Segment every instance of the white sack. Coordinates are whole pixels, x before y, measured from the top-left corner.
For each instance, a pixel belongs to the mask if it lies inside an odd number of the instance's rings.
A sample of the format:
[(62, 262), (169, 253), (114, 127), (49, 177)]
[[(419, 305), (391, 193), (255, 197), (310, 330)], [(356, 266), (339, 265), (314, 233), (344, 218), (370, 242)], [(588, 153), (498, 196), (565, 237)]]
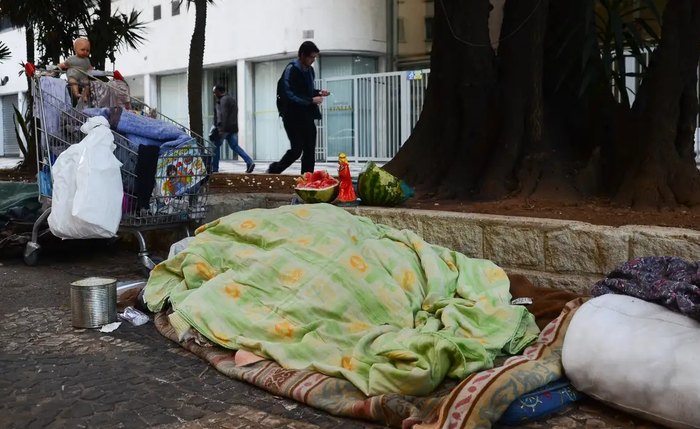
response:
[(592, 299), (584, 304), (575, 314), (567, 331), (562, 352), (562, 362), (566, 375), (577, 389), (612, 406), (673, 428), (700, 427), (700, 323), (664, 307), (629, 296), (609, 294)]
[(112, 132), (106, 119), (100, 115), (88, 119), (80, 130), (87, 135), (80, 143), (70, 146), (67, 150), (60, 154), (52, 168), (53, 184), (52, 206), (48, 221), (52, 233), (58, 237), (75, 239), (86, 238), (107, 238), (115, 236), (121, 219), (123, 192), (120, 168), (121, 164), (112, 152), (116, 148)]
[(185, 237), (179, 241), (172, 244), (169, 251), (168, 259), (172, 258), (187, 248), (187, 247), (194, 238), (195, 237)]

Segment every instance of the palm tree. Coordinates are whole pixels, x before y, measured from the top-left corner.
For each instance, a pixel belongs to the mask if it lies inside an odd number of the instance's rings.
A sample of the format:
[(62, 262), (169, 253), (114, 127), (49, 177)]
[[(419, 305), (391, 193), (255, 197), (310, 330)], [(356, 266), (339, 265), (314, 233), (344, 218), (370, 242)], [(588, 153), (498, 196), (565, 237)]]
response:
[[(39, 48), (39, 64), (57, 64), (61, 57), (72, 54), (74, 39), (81, 34), (90, 37), (93, 46), (91, 59), (95, 68), (103, 68), (107, 57), (114, 61), (114, 53), (125, 45), (133, 48), (144, 40), (141, 34), (144, 29), (142, 24), (138, 22), (139, 13), (134, 10), (128, 15), (119, 13), (111, 14), (111, 0), (64, 0), (60, 2), (47, 2), (43, 0), (0, 0), (0, 15), (8, 18), (15, 27), (24, 27), (26, 43), (26, 63), (35, 63), (35, 48)], [(29, 144), (25, 151), (21, 169), (32, 170), (37, 166), (34, 161), (36, 149), (33, 145)], [(33, 100), (30, 79), (27, 75), (27, 122), (32, 121), (32, 112)], [(28, 130), (33, 134), (34, 127), (30, 126)], [(33, 138), (27, 138), (28, 142), (36, 140)]]
[(111, 13), (111, 0), (91, 0), (97, 4), (91, 16), (93, 18), (84, 24), (86, 34), (91, 43), (91, 55), (92, 65), (97, 69), (104, 69), (108, 58), (113, 64), (116, 60), (115, 54), (123, 47), (134, 49), (145, 40), (142, 35), (145, 30), (144, 24), (139, 21), (140, 13), (133, 9), (127, 14), (119, 12)]
[(202, 108), (202, 94), (203, 64), (207, 10), (207, 5), (215, 2), (212, 0), (188, 0), (187, 6), (189, 10), (190, 3), (194, 3), (195, 9), (195, 25), (191, 40), (188, 67), (188, 110), (190, 121), (190, 129), (197, 135), (203, 135)]
[[(34, 35), (35, 19), (36, 15), (32, 14), (32, 10), (39, 11), (44, 11), (41, 0), (0, 0), (0, 16), (6, 17), (10, 20), (11, 24), (17, 27), (24, 27), (25, 31), (26, 53), (26, 62), (31, 63), (35, 62), (35, 39)], [(34, 127), (25, 127), (31, 135), (26, 135), (27, 146), (25, 149), (20, 143), (20, 148), (23, 155), (23, 159), (19, 167), (22, 170), (30, 172), (36, 172), (36, 145), (29, 142), (36, 141), (33, 137)], [(27, 111), (26, 116), (27, 122), (31, 121), (33, 117), (33, 99), (31, 81), (30, 76), (26, 75), (27, 83)]]

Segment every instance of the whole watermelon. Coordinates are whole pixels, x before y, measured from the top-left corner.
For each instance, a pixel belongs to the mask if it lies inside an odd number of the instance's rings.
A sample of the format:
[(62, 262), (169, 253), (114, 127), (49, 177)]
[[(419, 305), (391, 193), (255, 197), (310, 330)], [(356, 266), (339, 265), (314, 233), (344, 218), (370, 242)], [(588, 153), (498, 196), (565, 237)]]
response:
[(390, 207), (399, 204), (409, 197), (403, 190), (409, 188), (400, 180), (374, 163), (369, 161), (358, 177), (357, 191), (362, 203), (366, 205)]

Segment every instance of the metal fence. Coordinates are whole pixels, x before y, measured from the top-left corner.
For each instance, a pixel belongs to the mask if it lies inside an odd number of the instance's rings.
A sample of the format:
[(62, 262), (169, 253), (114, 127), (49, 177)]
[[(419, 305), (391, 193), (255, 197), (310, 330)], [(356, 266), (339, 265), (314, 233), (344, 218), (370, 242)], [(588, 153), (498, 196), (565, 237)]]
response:
[[(323, 119), (319, 123), (316, 152), (316, 159), (320, 161), (336, 160), (339, 153), (344, 152), (352, 159), (358, 161), (378, 160), (387, 161), (397, 153), (400, 147), (409, 137), (421, 113), (430, 73), (429, 69), (414, 71), (403, 71), (323, 79), (318, 81), (318, 87), (327, 89), (332, 92), (322, 106)], [(639, 78), (627, 78), (628, 93), (631, 103), (641, 82)], [(695, 144), (696, 161), (700, 164), (700, 114), (696, 121)], [(700, 68), (698, 74), (698, 93), (700, 97)]]
[(338, 154), (342, 152), (355, 161), (366, 161), (371, 160), (386, 161), (392, 158), (410, 135), (421, 113), (430, 72), (427, 70), (405, 71), (331, 78), (320, 80), (317, 84), (331, 92), (322, 106), (323, 119), (319, 123), (317, 142), (316, 157), (319, 161), (337, 160)]

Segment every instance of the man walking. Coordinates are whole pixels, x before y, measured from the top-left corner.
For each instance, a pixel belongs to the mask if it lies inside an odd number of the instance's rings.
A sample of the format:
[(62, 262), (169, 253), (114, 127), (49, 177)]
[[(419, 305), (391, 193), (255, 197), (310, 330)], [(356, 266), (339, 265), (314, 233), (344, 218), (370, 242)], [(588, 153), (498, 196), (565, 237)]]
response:
[(278, 174), (282, 172), (301, 156), (301, 173), (314, 172), (316, 137), (317, 132), (315, 121), (321, 117), (319, 106), (323, 101), (323, 97), (328, 96), (329, 92), (325, 90), (315, 90), (314, 85), (315, 73), (312, 65), (319, 53), (317, 46), (311, 41), (305, 41), (300, 46), (297, 59), (286, 67), (282, 76), (282, 84), (284, 89), (280, 95), (283, 100), (280, 110), (285, 130), (291, 147), (279, 161), (271, 163), (267, 172), (273, 174)]
[(220, 148), (224, 140), (228, 142), (229, 147), (241, 157), (246, 163), (246, 173), (250, 173), (254, 170), (255, 165), (252, 159), (238, 144), (238, 126), (237, 119), (238, 110), (236, 100), (230, 95), (226, 93), (226, 89), (221, 85), (217, 85), (212, 89), (216, 100), (215, 109), (215, 124), (210, 135), (211, 142), (215, 145), (212, 162), (212, 172), (219, 172)]

